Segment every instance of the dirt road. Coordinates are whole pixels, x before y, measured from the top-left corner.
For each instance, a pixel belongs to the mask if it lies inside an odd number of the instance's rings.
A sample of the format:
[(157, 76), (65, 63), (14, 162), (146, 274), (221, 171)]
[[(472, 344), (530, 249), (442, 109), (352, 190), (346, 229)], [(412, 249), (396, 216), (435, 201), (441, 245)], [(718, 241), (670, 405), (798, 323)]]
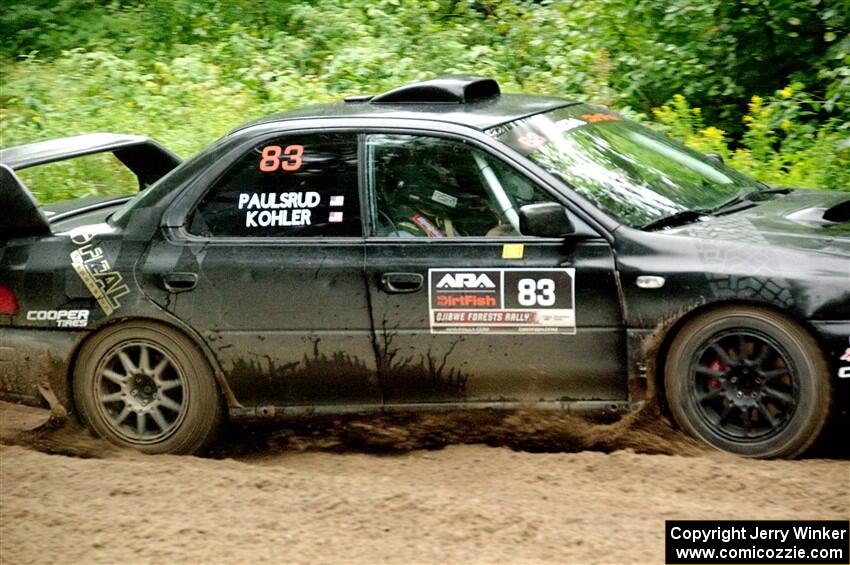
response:
[[(255, 433), (233, 430), (214, 458), (144, 456), (105, 445), (71, 424), (52, 431), (22, 432), (44, 420), (45, 412), (0, 402), (0, 563), (257, 563), (262, 561), (326, 563), (550, 563), (662, 563), (664, 519), (847, 519), (850, 515), (850, 464), (849, 460), (749, 461), (702, 449), (664, 425), (594, 426), (563, 417), (545, 425), (531, 415), (490, 416), (474, 421), (468, 416), (444, 416), (413, 420), (350, 422)], [(536, 453), (512, 449), (506, 445), (539, 451), (548, 448), (576, 452)], [(501, 447), (462, 443), (475, 440)]]

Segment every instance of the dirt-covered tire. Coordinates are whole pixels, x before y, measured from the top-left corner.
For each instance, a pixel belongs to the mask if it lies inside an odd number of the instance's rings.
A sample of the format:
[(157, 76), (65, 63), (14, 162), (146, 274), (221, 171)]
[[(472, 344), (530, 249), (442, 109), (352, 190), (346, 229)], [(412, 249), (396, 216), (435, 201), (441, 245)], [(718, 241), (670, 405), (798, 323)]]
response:
[(147, 453), (193, 454), (204, 450), (214, 439), (225, 416), (222, 398), (208, 362), (192, 341), (182, 334), (161, 324), (145, 321), (134, 321), (106, 328), (93, 336), (83, 345), (74, 368), (73, 385), (75, 405), (81, 419), (95, 434), (117, 444), (134, 448)]
[(744, 456), (763, 458), (793, 457), (801, 454), (818, 439), (827, 422), (832, 400), (832, 389), (826, 361), (818, 344), (806, 330), (790, 318), (768, 308), (735, 306), (708, 311), (688, 321), (679, 331), (672, 342), (665, 363), (664, 382), (667, 401), (675, 421), (691, 435), (717, 448)]

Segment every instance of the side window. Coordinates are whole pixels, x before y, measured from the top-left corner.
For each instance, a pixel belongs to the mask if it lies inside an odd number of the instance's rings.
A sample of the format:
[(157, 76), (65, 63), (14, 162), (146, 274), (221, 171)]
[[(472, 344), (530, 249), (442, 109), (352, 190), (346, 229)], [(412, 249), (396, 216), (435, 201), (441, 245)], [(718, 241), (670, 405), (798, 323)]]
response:
[(552, 201), (551, 197), (510, 166), (478, 149), (459, 141), (423, 136), (382, 134), (368, 136), (366, 146), (369, 187), (372, 198), (373, 234), (388, 237), (435, 237), (520, 236), (518, 210), (526, 204)]
[(203, 236), (274, 237), (357, 237), (362, 235), (357, 176), (357, 139), (355, 134), (293, 134), (262, 142), (237, 161), (226, 173), (215, 182), (193, 213), (189, 223), (190, 233)]

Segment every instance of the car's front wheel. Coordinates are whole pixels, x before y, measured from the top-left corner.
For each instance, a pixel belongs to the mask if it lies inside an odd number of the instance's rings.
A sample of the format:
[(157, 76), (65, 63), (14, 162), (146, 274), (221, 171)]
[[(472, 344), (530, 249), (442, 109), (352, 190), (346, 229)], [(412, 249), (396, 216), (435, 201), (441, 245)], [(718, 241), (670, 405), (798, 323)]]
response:
[(223, 419), (224, 412), (218, 388), (207, 360), (187, 337), (163, 325), (145, 321), (135, 321), (106, 328), (87, 341), (82, 348), (75, 367), (73, 386), (76, 407), (83, 422), (98, 435), (115, 443), (149, 453), (191, 454), (206, 448), (214, 437)]
[(670, 409), (677, 423), (690, 434), (719, 449), (750, 457), (792, 457), (801, 454), (815, 442), (823, 430), (829, 414), (832, 392), (827, 365), (818, 344), (804, 328), (786, 316), (765, 307), (723, 307), (702, 314), (684, 324), (671, 344), (665, 366), (665, 390)]

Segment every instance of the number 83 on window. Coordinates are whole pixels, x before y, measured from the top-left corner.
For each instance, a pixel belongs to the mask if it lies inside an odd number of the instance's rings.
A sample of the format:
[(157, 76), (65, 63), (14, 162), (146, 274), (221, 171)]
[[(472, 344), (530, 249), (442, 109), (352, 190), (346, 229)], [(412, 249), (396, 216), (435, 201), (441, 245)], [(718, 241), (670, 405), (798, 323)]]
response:
[(279, 170), (282, 172), (291, 172), (299, 170), (302, 164), (302, 157), (304, 149), (302, 145), (289, 145), (284, 148), (277, 145), (269, 145), (262, 149), (259, 165), (259, 170), (263, 172), (274, 172)]

